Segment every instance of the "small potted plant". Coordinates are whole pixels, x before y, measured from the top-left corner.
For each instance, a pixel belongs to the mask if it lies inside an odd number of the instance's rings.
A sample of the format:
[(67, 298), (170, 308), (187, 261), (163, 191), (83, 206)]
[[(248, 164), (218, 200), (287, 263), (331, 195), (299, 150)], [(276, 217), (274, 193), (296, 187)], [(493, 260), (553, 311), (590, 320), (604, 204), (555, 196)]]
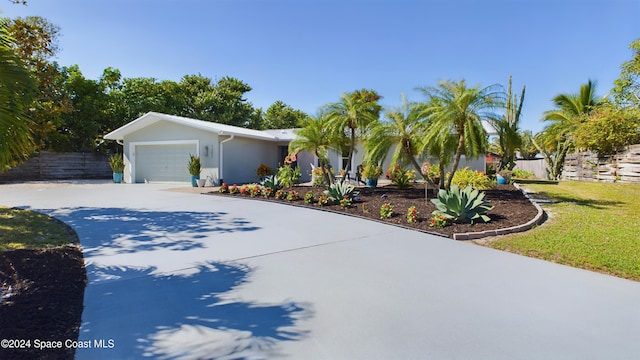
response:
[(362, 175), (364, 176), (366, 185), (369, 187), (376, 187), (378, 179), (382, 174), (382, 168), (376, 164), (365, 164)]
[(123, 159), (123, 154), (114, 154), (109, 157), (109, 164), (113, 172), (113, 183), (121, 183), (123, 179), (123, 173), (125, 166)]
[(194, 155), (190, 155), (190, 159), (188, 165), (188, 170), (191, 176), (191, 183), (193, 187), (197, 187), (198, 186), (197, 181), (200, 177), (201, 167), (200, 157)]
[(508, 184), (510, 183), (512, 172), (508, 170), (500, 170), (496, 175), (497, 184), (499, 185)]

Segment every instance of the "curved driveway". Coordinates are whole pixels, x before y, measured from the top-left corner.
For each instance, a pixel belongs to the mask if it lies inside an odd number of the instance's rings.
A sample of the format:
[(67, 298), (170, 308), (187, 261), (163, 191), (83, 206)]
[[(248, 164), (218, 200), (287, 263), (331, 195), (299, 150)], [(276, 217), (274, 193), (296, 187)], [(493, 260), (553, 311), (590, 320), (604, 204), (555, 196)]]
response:
[(377, 223), (329, 213), (269, 203), (164, 190), (172, 185), (119, 185), (106, 183), (54, 184), (38, 183), (22, 185), (0, 185), (0, 204), (23, 207), (51, 214), (73, 226), (81, 238), (89, 278), (80, 337), (85, 348), (77, 350), (77, 359), (174, 358), (265, 359), (277, 357), (299, 359), (640, 359), (640, 283), (594, 273)]

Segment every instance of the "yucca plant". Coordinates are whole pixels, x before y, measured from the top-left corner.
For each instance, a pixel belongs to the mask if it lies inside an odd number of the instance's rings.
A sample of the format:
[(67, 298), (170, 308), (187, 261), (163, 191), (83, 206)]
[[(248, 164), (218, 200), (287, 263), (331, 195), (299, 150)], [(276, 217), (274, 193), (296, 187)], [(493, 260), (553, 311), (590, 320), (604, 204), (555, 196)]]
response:
[(431, 213), (437, 216), (441, 216), (453, 222), (460, 223), (473, 223), (477, 221), (490, 222), (490, 217), (484, 214), (493, 209), (489, 202), (485, 200), (485, 193), (477, 190), (469, 186), (461, 190), (454, 184), (449, 191), (443, 189), (439, 190), (437, 199), (430, 199), (437, 209)]
[(330, 201), (337, 202), (342, 200), (346, 197), (350, 200), (356, 197), (359, 193), (358, 191), (354, 191), (355, 187), (347, 182), (343, 181), (340, 181), (330, 185), (328, 189), (323, 192), (328, 196)]

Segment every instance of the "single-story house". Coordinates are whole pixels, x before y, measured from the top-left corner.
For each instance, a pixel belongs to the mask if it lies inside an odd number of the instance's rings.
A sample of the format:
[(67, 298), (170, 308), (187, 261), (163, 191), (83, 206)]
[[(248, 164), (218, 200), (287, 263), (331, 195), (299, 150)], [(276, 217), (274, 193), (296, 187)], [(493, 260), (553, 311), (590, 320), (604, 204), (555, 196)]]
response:
[[(186, 168), (191, 154), (200, 156), (202, 169), (200, 178), (207, 178), (210, 183), (218, 184), (222, 181), (229, 183), (257, 182), (256, 170), (261, 163), (265, 163), (274, 169), (282, 162), (288, 153), (288, 144), (295, 136), (292, 129), (261, 131), (154, 112), (150, 112), (137, 119), (105, 135), (105, 139), (115, 140), (122, 145), (125, 165), (124, 181), (130, 183), (155, 182), (189, 182), (191, 178)], [(310, 154), (301, 154), (298, 158), (300, 163), (311, 163), (313, 159)]]
[[(208, 179), (208, 183), (218, 185), (223, 181), (229, 184), (255, 182), (259, 180), (256, 171), (261, 163), (267, 164), (275, 170), (284, 160), (288, 153), (288, 145), (296, 136), (293, 129), (265, 130), (261, 131), (154, 112), (150, 112), (137, 119), (105, 135), (105, 139), (115, 140), (123, 146), (123, 155), (125, 164), (124, 181), (128, 183), (159, 182), (190, 182), (190, 176), (187, 169), (190, 154), (200, 156), (202, 169), (200, 177)], [(304, 152), (297, 154), (297, 163), (301, 170), (303, 182), (310, 180), (312, 167), (319, 163), (312, 154)], [(344, 168), (349, 154), (331, 151), (329, 155), (330, 164), (335, 169)], [(461, 159), (460, 168), (467, 166), (475, 170), (485, 171), (485, 156), (474, 159)], [(351, 170), (352, 179), (358, 165), (364, 162), (365, 153), (360, 142), (352, 159)], [(386, 170), (390, 164), (390, 155), (382, 166)], [(436, 159), (424, 159), (434, 163)]]

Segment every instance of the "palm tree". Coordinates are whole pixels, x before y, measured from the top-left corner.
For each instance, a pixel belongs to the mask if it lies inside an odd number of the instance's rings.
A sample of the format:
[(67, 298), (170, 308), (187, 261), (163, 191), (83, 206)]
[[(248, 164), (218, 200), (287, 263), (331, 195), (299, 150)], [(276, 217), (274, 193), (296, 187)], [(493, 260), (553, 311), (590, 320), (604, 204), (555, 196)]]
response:
[(603, 103), (602, 98), (598, 98), (595, 93), (596, 83), (590, 79), (588, 82), (582, 85), (578, 94), (560, 94), (554, 97), (553, 100), (556, 109), (548, 111), (544, 113), (543, 119), (552, 123), (536, 136), (536, 146), (545, 158), (551, 179), (557, 179), (560, 175), (565, 156), (570, 149), (574, 147), (573, 135), (578, 128), (580, 124), (586, 120), (590, 112)]
[(328, 126), (326, 114), (322, 113), (315, 117), (309, 117), (304, 123), (304, 127), (295, 131), (297, 137), (289, 143), (289, 153), (296, 153), (300, 151), (308, 151), (314, 154), (318, 159), (325, 181), (329, 184), (333, 182), (330, 174), (327, 168), (329, 164), (328, 157), (328, 151), (336, 147), (336, 143)]
[(553, 100), (556, 109), (545, 112), (543, 118), (545, 121), (549, 121), (552, 123), (544, 130), (549, 134), (561, 137), (567, 136), (571, 137), (573, 133), (579, 125), (591, 111), (601, 104), (603, 100), (595, 95), (596, 83), (589, 79), (587, 83), (582, 85), (578, 94), (560, 94), (554, 97)]
[(509, 78), (506, 100), (505, 113), (501, 118), (491, 119), (491, 123), (498, 133), (498, 137), (492, 145), (493, 151), (499, 154), (501, 159), (497, 170), (512, 170), (515, 165), (516, 150), (520, 148), (522, 141), (519, 131), (519, 123), (525, 92), (525, 86), (523, 86), (521, 94), (519, 98), (512, 94), (512, 77)]
[(365, 144), (365, 149), (367, 153), (368, 161), (378, 164), (383, 162), (391, 149), (394, 149), (391, 161), (393, 163), (399, 162), (412, 165), (418, 173), (421, 173), (425, 182), (425, 192), (428, 186), (436, 187), (426, 174), (422, 173), (421, 168), (417, 159), (424, 151), (425, 145), (423, 144), (424, 134), (427, 127), (427, 120), (418, 104), (412, 103), (408, 103), (404, 94), (402, 94), (402, 103), (401, 107), (385, 113), (386, 121), (376, 124), (371, 130)]
[(30, 128), (24, 113), (26, 108), (31, 102), (36, 84), (22, 65), (20, 60), (13, 51), (11, 46), (13, 40), (9, 36), (6, 19), (0, 19), (0, 25), (0, 172), (10, 165), (18, 158), (25, 158), (32, 148), (32, 141)]
[(441, 151), (446, 148), (445, 144), (450, 141), (450, 135), (455, 136), (457, 144), (449, 178), (445, 181), (445, 189), (449, 189), (454, 175), (458, 167), (462, 153), (469, 158), (477, 158), (487, 148), (487, 135), (482, 124), (482, 120), (486, 120), (496, 117), (491, 111), (503, 105), (503, 90), (498, 84), (482, 88), (478, 86), (468, 87), (464, 79), (457, 82), (449, 81), (440, 81), (436, 87), (427, 87), (419, 89), (429, 98), (424, 110), (428, 113), (430, 120), (425, 139), (426, 143), (439, 142)]
[(355, 149), (357, 133), (364, 134), (374, 124), (378, 122), (381, 108), (377, 102), (382, 97), (373, 90), (362, 89), (346, 94), (342, 94), (339, 102), (326, 105), (324, 109), (328, 120), (328, 126), (335, 134), (344, 136), (347, 131), (350, 138), (348, 161), (346, 165), (345, 172), (349, 172), (353, 156)]

